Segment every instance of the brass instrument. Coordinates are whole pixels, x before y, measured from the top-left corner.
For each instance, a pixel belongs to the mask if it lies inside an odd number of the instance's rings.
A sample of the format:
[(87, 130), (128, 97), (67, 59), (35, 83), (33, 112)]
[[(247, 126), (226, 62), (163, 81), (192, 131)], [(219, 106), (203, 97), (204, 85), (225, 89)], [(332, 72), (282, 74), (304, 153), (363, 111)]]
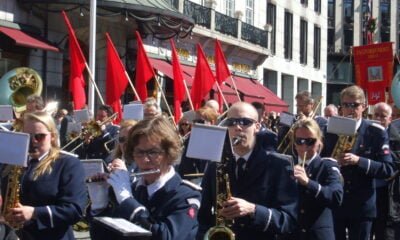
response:
[[(277, 152), (280, 153), (284, 154), (288, 154), (289, 147), (290, 148), (293, 144), (293, 139), (292, 139), (294, 124), (293, 124), (286, 134), (282, 139), (280, 143), (277, 148)], [(323, 96), (319, 97), (317, 102), (313, 105), (312, 114), (306, 118), (310, 118), (312, 119), (314, 118), (316, 114), (316, 109), (317, 111), (320, 106), (322, 101)], [(299, 117), (296, 121), (303, 118), (303, 117), (307, 117), (304, 114), (300, 113)]]
[(8, 174), (8, 181), (5, 195), (3, 200), (2, 213), (5, 219), (9, 226), (16, 230), (22, 228), (23, 224), (16, 224), (18, 223), (8, 221), (9, 216), (10, 218), (11, 213), (11, 209), (16, 207), (19, 202), (20, 196), (20, 179), (22, 175), (23, 171), (23, 167), (19, 166), (15, 166), (9, 165), (10, 170)]
[(357, 138), (357, 134), (355, 135), (350, 136), (348, 135), (339, 135), (338, 140), (335, 145), (335, 146), (331, 155), (331, 157), (335, 159), (339, 159), (341, 158), (341, 154), (351, 151), (355, 143)]
[(33, 69), (25, 67), (20, 67), (11, 70), (5, 74), (3, 76), (0, 80), (0, 105), (7, 105), (11, 104), (15, 109), (17, 113), (23, 112), (26, 108), (26, 100), (28, 96), (33, 95), (41, 95), (42, 90), (43, 86), (42, 80), (39, 74)]
[[(109, 117), (108, 117), (102, 122), (98, 122), (94, 120), (89, 121), (82, 129), (82, 130), (79, 134), (79, 135), (74, 138), (61, 148), (61, 151), (65, 149), (78, 139), (82, 139), (83, 138), (87, 135), (89, 135), (94, 138), (102, 135), (102, 126), (107, 123), (111, 121), (115, 118), (118, 113), (114, 113), (114, 114)], [(83, 143), (82, 141), (81, 143), (69, 152), (73, 152), (80, 147)]]
[[(230, 182), (227, 168), (228, 168), (228, 162), (234, 159), (232, 152), (227, 151), (225, 146), (223, 156), (221, 162), (217, 163), (216, 172), (216, 205), (214, 209), (215, 213), (216, 221), (216, 226), (210, 228), (206, 233), (203, 240), (235, 240), (235, 235), (230, 228), (234, 221), (225, 219), (219, 214), (222, 207), (223, 202), (224, 202), (232, 197), (230, 187)], [(233, 144), (239, 144), (242, 138), (238, 136), (233, 138)]]

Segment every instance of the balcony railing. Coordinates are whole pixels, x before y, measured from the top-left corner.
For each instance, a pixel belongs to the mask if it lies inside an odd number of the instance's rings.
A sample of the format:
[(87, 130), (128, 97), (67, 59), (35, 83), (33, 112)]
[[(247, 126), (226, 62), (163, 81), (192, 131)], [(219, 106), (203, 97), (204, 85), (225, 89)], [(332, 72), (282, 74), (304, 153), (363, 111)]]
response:
[(203, 26), (210, 29), (211, 25), (211, 9), (192, 2), (187, 0), (185, 0), (184, 5), (184, 14), (189, 16), (193, 18), (194, 19), (196, 24)]
[(237, 37), (238, 35), (238, 19), (236, 19), (218, 12), (215, 12), (215, 30), (224, 34), (231, 35), (229, 36)]
[(266, 48), (268, 47), (268, 42), (267, 31), (257, 28), (252, 25), (242, 22), (241, 35), (241, 37), (242, 39), (252, 43), (255, 44), (259, 45)]

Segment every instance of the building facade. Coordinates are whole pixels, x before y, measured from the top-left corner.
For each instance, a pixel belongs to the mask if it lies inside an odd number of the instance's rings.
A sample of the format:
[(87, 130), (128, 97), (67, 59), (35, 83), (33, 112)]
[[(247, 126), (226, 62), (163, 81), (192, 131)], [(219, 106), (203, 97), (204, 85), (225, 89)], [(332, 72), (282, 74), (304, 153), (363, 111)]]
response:
[[(341, 90), (346, 87), (355, 83), (351, 54), (351, 48), (354, 46), (359, 46), (367, 44), (367, 31), (368, 19), (373, 18), (376, 22), (376, 26), (372, 39), (373, 43), (389, 42), (393, 42), (393, 53), (397, 55), (400, 47), (399, 36), (399, 0), (328, 0), (328, 58), (327, 81), (327, 101), (330, 103), (339, 104), (339, 95)], [(395, 60), (395, 66), (398, 66), (398, 60)]]

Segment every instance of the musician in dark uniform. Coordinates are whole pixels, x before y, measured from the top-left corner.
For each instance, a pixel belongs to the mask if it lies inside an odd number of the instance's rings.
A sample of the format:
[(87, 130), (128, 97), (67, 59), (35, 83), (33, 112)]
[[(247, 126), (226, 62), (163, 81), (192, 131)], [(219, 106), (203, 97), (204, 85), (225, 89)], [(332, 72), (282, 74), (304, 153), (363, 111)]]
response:
[[(181, 148), (181, 143), (175, 130), (168, 121), (162, 117), (155, 117), (138, 122), (131, 130), (126, 147), (126, 154), (133, 157), (138, 167), (141, 172), (149, 171), (159, 169), (159, 173), (150, 174), (144, 176), (131, 185), (131, 183), (128, 172), (122, 168), (114, 169), (107, 181), (111, 185), (116, 197), (118, 204), (115, 206), (114, 217), (121, 217), (134, 223), (138, 224), (152, 232), (152, 239), (162, 240), (166, 239), (183, 240), (194, 240), (198, 227), (197, 214), (200, 204), (200, 188), (197, 186), (181, 178), (175, 171), (173, 165), (174, 161), (178, 158)], [(98, 233), (98, 239), (116, 239), (116, 235), (111, 236), (103, 233)]]
[[(348, 240), (365, 240), (369, 239), (372, 223), (372, 219), (376, 217), (376, 202), (375, 179), (383, 179), (388, 178), (393, 175), (393, 169), (392, 158), (390, 154), (388, 136), (383, 127), (379, 124), (362, 119), (362, 114), (366, 107), (365, 103), (366, 99), (363, 90), (357, 86), (350, 86), (341, 91), (341, 102), (342, 112), (344, 116), (354, 118), (357, 122), (357, 137), (351, 152), (341, 153), (341, 157), (337, 159), (344, 179), (344, 196), (342, 206), (334, 210), (335, 228), (336, 240), (346, 239), (346, 228), (348, 231)], [(337, 136), (332, 134), (325, 135), (325, 146), (330, 146), (331, 149), (334, 147), (337, 141)], [(331, 156), (332, 149), (326, 153)]]
[(259, 102), (252, 102), (252, 104), (256, 109), (258, 113), (258, 122), (261, 124), (259, 132), (257, 134), (257, 141), (258, 141), (262, 142), (262, 145), (266, 150), (271, 151), (276, 151), (276, 150), (278, 143), (278, 135), (264, 124), (262, 122), (265, 110), (264, 108), (264, 104)]
[[(113, 115), (113, 111), (111, 107), (107, 105), (101, 105), (96, 113), (96, 120), (98, 124), (105, 123), (99, 127), (101, 128), (99, 136), (93, 136), (93, 134), (89, 132), (84, 136), (84, 141), (81, 147), (77, 149), (76, 153), (78, 154), (80, 159), (101, 159), (106, 160), (110, 153), (106, 149), (104, 144), (112, 139), (116, 138), (119, 132), (119, 126), (111, 124), (113, 119), (109, 119), (106, 123), (105, 121)], [(114, 145), (110, 144), (108, 147), (112, 149)]]
[(12, 222), (23, 224), (22, 232), (22, 239), (39, 239), (43, 240), (70, 239), (75, 239), (73, 234), (72, 225), (81, 219), (87, 200), (83, 166), (79, 160), (71, 155), (60, 152), (58, 144), (58, 135), (55, 123), (52, 117), (46, 113), (42, 112), (26, 113), (24, 119), (23, 131), (31, 135), (31, 140), (29, 154), (30, 157), (27, 170), (23, 173), (21, 180), (20, 203), (16, 207), (11, 209), (12, 214), (9, 220)]
[[(257, 111), (252, 105), (244, 102), (236, 102), (229, 110), (225, 122), (231, 139), (240, 137), (240, 142), (232, 147), (235, 157), (228, 165), (228, 173), (233, 197), (224, 202), (221, 214), (225, 219), (234, 220), (232, 228), (237, 240), (246, 239), (275, 239), (276, 235), (288, 233), (294, 229), (297, 215), (297, 205), (298, 197), (296, 184), (293, 177), (293, 170), (290, 161), (275, 153), (268, 153), (255, 138), (260, 127)], [(216, 176), (215, 163), (209, 163), (202, 182), (203, 187), (201, 208), (199, 212), (199, 219), (200, 227), (197, 239), (202, 239), (206, 231), (216, 223), (212, 210), (215, 205), (216, 192), (215, 187)]]
[(298, 183), (300, 198), (297, 230), (293, 236), (293, 239), (308, 240), (335, 240), (333, 220), (332, 209), (340, 205), (343, 197), (343, 190), (340, 173), (336, 160), (329, 158), (322, 158), (318, 155), (322, 147), (322, 134), (316, 122), (311, 119), (304, 119), (297, 122), (294, 127), (294, 137), (294, 147), (298, 160), (298, 164), (294, 168), (294, 175)]

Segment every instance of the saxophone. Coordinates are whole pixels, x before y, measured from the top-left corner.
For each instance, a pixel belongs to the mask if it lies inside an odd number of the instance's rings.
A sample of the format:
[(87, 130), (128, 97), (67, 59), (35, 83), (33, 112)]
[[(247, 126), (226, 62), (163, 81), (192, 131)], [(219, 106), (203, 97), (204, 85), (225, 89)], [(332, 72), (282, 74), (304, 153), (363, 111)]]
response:
[(8, 221), (9, 218), (11, 214), (11, 209), (16, 207), (19, 202), (20, 196), (20, 179), (22, 175), (24, 167), (20, 166), (13, 166), (9, 165), (10, 170), (9, 171), (7, 185), (5, 192), (6, 191), (3, 201), (2, 211), (1, 211), (8, 225), (17, 230), (23, 227), (23, 225)]
[[(203, 240), (235, 240), (235, 235), (229, 227), (233, 224), (233, 220), (226, 220), (220, 215), (220, 211), (224, 202), (232, 197), (230, 186), (230, 182), (228, 172), (228, 163), (234, 158), (232, 152), (228, 150), (225, 146), (221, 162), (217, 163), (216, 172), (216, 204), (215, 208), (216, 226), (210, 228), (206, 233)], [(233, 137), (232, 145), (238, 145), (241, 141), (241, 137)]]

